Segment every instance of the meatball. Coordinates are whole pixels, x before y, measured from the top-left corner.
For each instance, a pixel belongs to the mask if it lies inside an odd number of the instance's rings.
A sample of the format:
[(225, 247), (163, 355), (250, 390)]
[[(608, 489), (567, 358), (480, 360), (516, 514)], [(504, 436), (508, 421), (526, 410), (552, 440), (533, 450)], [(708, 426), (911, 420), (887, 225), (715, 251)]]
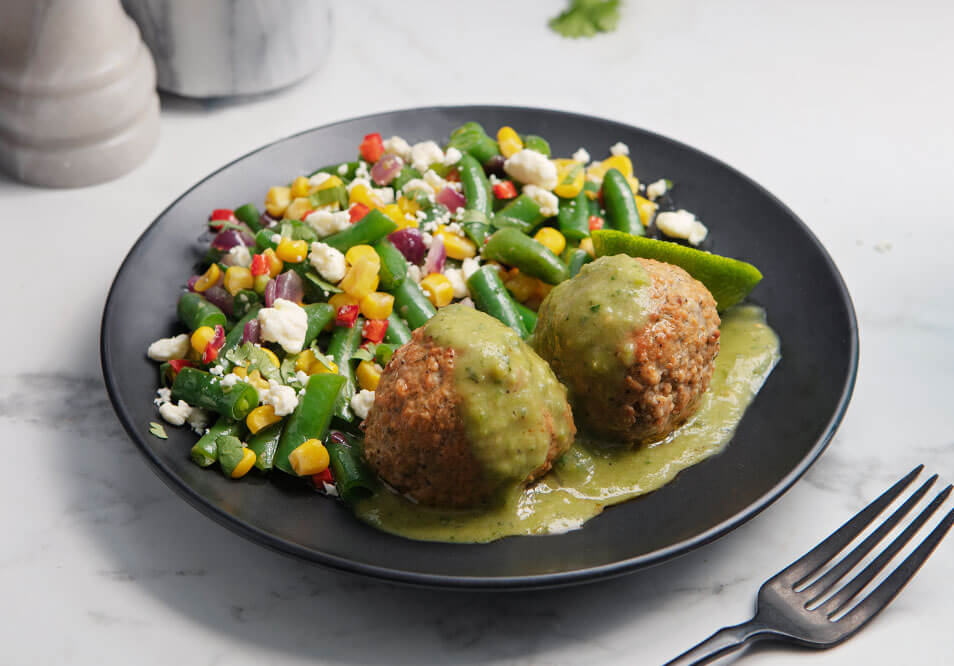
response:
[(539, 479), (570, 446), (576, 433), (566, 391), (543, 360), (512, 330), (486, 314), (461, 306), (448, 306), (414, 333), (411, 340), (395, 352), (380, 379), (373, 405), (365, 422), (365, 456), (369, 465), (388, 486), (424, 505), (452, 508), (474, 507), (491, 503), (503, 490)]
[(709, 384), (719, 349), (720, 321), (712, 294), (682, 268), (653, 260), (618, 255), (600, 258), (583, 268), (576, 277), (554, 288), (542, 305), (532, 343), (537, 352), (549, 362), (559, 379), (567, 385), (575, 417), (582, 427), (597, 436), (633, 444), (658, 440), (674, 430), (693, 414)]

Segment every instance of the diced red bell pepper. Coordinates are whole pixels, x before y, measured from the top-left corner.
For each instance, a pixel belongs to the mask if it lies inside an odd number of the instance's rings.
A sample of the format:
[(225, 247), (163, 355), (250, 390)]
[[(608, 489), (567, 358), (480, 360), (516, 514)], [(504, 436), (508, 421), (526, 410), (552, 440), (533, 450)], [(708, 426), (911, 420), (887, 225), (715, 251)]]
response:
[(267, 274), (269, 273), (269, 267), (265, 256), (261, 254), (255, 254), (252, 259), (250, 271), (253, 276), (257, 276)]
[(212, 228), (219, 231), (223, 226), (222, 222), (230, 222), (235, 223), (238, 221), (231, 209), (214, 209), (209, 218), (209, 223)]
[(334, 479), (330, 468), (326, 468), (325, 470), (317, 474), (312, 475), (312, 480), (318, 490), (323, 490), (323, 484), (334, 484)]
[(195, 367), (191, 360), (184, 359), (173, 359), (168, 362), (171, 369), (173, 378), (176, 376), (183, 367)]
[(604, 221), (602, 217), (595, 215), (591, 215), (588, 220), (589, 226), (589, 230), (593, 231), (602, 229), (604, 225)]
[(380, 159), (384, 152), (382, 137), (379, 133), (372, 133), (365, 136), (359, 147), (359, 151), (363, 159), (372, 163), (376, 162)]
[(377, 344), (383, 341), (388, 328), (389, 322), (385, 319), (368, 319), (365, 323), (362, 332), (364, 338), (373, 343)]
[(459, 171), (455, 168), (450, 170), (445, 177), (445, 180), (449, 182), (460, 182), (460, 175)]
[(338, 326), (352, 328), (356, 321), (360, 310), (358, 305), (345, 305), (337, 309), (335, 324)]
[(207, 344), (202, 356), (202, 364), (208, 364), (213, 362), (217, 359), (219, 351), (224, 345), (225, 341), (225, 333), (224, 328), (220, 325), (216, 325), (214, 329), (214, 336)]
[(350, 221), (352, 224), (360, 220), (370, 212), (370, 208), (362, 203), (355, 203), (349, 208)]
[(499, 182), (493, 186), (493, 193), (496, 198), (500, 200), (506, 200), (514, 198), (517, 196), (516, 187), (512, 181), (507, 180)]

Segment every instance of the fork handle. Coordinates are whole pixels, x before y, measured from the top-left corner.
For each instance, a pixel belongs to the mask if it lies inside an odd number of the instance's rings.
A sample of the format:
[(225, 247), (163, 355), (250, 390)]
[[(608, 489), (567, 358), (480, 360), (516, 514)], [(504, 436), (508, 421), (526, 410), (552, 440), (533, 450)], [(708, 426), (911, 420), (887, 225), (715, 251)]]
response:
[(668, 662), (664, 666), (689, 666), (708, 663), (715, 659), (725, 656), (742, 649), (752, 640), (767, 633), (767, 629), (764, 625), (754, 619), (741, 624), (727, 627), (721, 629), (694, 647)]

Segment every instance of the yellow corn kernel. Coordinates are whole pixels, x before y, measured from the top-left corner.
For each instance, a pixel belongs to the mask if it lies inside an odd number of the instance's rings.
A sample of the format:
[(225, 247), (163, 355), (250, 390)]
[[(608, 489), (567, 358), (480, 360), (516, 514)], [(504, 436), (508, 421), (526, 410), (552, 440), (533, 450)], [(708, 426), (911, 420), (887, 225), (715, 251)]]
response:
[(307, 197), (309, 194), (310, 186), (309, 179), (304, 176), (298, 176), (292, 183), (290, 193), (293, 198)]
[(639, 190), (640, 184), (638, 178), (631, 176), (626, 178), (626, 179), (633, 194), (635, 196), (639, 195)]
[(224, 286), (227, 291), (234, 296), (239, 291), (243, 289), (251, 289), (254, 285), (254, 279), (248, 267), (232, 266), (227, 269), (224, 280)]
[(407, 226), (407, 219), (404, 213), (397, 204), (389, 204), (382, 207), (381, 210), (387, 217), (393, 221), (400, 227)]
[(250, 432), (254, 434), (268, 426), (281, 421), (282, 417), (275, 414), (274, 406), (270, 405), (262, 405), (252, 410), (246, 417), (246, 424)]
[(234, 479), (240, 478), (247, 474), (256, 461), (256, 454), (250, 449), (246, 447), (243, 452), (243, 457), (233, 470), (230, 476)]
[(201, 293), (218, 283), (221, 276), (221, 270), (217, 263), (212, 263), (207, 270), (195, 283), (193, 287), (194, 291)]
[(274, 352), (269, 349), (265, 347), (261, 347), (261, 349), (264, 354), (276, 368), (280, 367), (280, 362), (277, 356)]
[(307, 476), (321, 473), (328, 467), (330, 460), (328, 452), (324, 445), (318, 439), (309, 439), (289, 453), (289, 462), (298, 476)]
[(614, 155), (601, 162), (596, 162), (590, 165), (586, 170), (586, 177), (597, 182), (601, 181), (609, 169), (614, 168), (621, 172), (624, 176), (628, 178), (633, 176), (634, 172), (632, 163), (629, 157), (625, 155)]
[(374, 292), (361, 299), (360, 304), (360, 313), (368, 319), (387, 319), (393, 311), (394, 296), (383, 292)]
[(380, 267), (380, 257), (371, 245), (363, 244), (359, 244), (348, 249), (345, 255), (346, 260), (349, 265), (355, 265), (361, 261), (368, 261)]
[(330, 305), (335, 308), (336, 311), (342, 307), (352, 305), (358, 305), (360, 300), (347, 293), (336, 293), (330, 297), (328, 301)]
[(269, 270), (268, 274), (270, 278), (274, 278), (281, 273), (284, 267), (283, 260), (279, 259), (275, 252), (272, 248), (266, 248), (262, 254), (264, 257)]
[(420, 209), (420, 205), (412, 199), (408, 199), (407, 197), (402, 196), (397, 199), (397, 205), (402, 212), (411, 216), (413, 218)]
[(323, 361), (316, 357), (315, 361), (310, 367), (306, 374), (338, 374), (338, 366), (334, 361), (326, 357)]
[(636, 195), (635, 197), (637, 209), (643, 226), (648, 226), (652, 220), (659, 205), (642, 196)]
[(241, 378), (247, 377), (247, 369), (243, 366), (237, 366), (233, 368), (232, 373)]
[(321, 184), (314, 188), (314, 191), (320, 191), (331, 188), (336, 187), (343, 184), (342, 180), (338, 176), (332, 175), (330, 177), (324, 180)]
[(572, 198), (577, 196), (582, 189), (584, 184), (584, 167), (578, 162), (571, 159), (556, 159), (552, 160), (557, 168), (557, 180), (558, 184), (553, 190), (556, 195), (566, 198)]
[(421, 280), (420, 285), (430, 301), (436, 307), (442, 307), (447, 305), (453, 300), (453, 287), (449, 279), (444, 275), (440, 273), (432, 273)]
[(474, 257), (477, 249), (475, 244), (470, 240), (453, 233), (447, 232), (444, 225), (440, 225), (434, 235), (442, 238), (447, 255), (451, 258), (461, 260)]
[(266, 392), (269, 388), (269, 382), (263, 378), (259, 370), (255, 369), (248, 376), (248, 381), (256, 388)]
[[(359, 250), (354, 257), (355, 261), (349, 268), (343, 280), (339, 283), (339, 287), (359, 301), (369, 294), (377, 290), (379, 282), (380, 259), (371, 247), (373, 258), (363, 250)], [(356, 248), (351, 248), (350, 252)]]
[(290, 220), (301, 220), (314, 208), (311, 203), (310, 199), (307, 197), (301, 197), (293, 200), (290, 205), (286, 208), (283, 219)]
[(214, 329), (208, 326), (201, 326), (194, 331), (190, 339), (191, 346), (197, 353), (202, 354), (205, 350), (208, 344), (213, 338), (215, 334)]
[(295, 366), (296, 371), (300, 371), (310, 375), (309, 370), (313, 364), (317, 361), (314, 351), (310, 349), (306, 349), (296, 357)]
[(370, 361), (361, 361), (356, 370), (356, 378), (360, 387), (366, 390), (375, 391), (380, 381), (382, 370), (377, 364)]
[(266, 287), (271, 278), (269, 274), (263, 274), (254, 276), (253, 281), (253, 287), (254, 291), (260, 295), (264, 293)]
[(292, 240), (288, 238), (283, 238), (276, 248), (275, 253), (283, 262), (296, 263), (300, 263), (306, 258), (308, 251), (308, 243), (304, 240)]
[(580, 241), (579, 248), (584, 250), (586, 252), (592, 257), (595, 257), (595, 252), (592, 240), (589, 236)]
[(503, 126), (498, 130), (497, 139), (501, 152), (504, 157), (508, 158), (521, 150), (524, 146), (523, 142), (515, 130), (509, 126)]
[(522, 273), (515, 268), (501, 275), (502, 280), (507, 288), (512, 294), (517, 301), (523, 303), (531, 299), (538, 290), (538, 280), (528, 275)]
[(351, 188), (349, 195), (349, 205), (360, 203), (371, 208), (380, 208), (380, 203), (372, 193), (370, 188), (360, 183)]
[(566, 246), (566, 239), (562, 233), (551, 227), (543, 227), (534, 235), (534, 239), (552, 251), (555, 255), (559, 256), (564, 250)]
[(291, 187), (276, 186), (269, 189), (265, 199), (266, 212), (273, 217), (278, 218), (282, 216), (292, 200)]

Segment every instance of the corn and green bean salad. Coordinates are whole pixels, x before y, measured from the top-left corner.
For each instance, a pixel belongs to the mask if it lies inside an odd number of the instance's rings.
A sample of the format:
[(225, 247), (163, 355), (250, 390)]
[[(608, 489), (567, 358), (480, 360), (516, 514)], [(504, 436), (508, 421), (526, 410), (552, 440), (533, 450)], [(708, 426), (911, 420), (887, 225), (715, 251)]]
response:
[[(147, 356), (160, 363), (161, 388), (155, 401), (160, 415), (169, 425), (191, 425), (200, 436), (190, 452), (193, 461), (204, 468), (216, 465), (228, 479), (275, 470), (312, 481), (317, 489), (351, 502), (372, 493), (375, 482), (363, 463), (359, 425), (373, 404), (378, 381), (394, 350), (440, 309), (454, 302), (477, 308), (499, 319), (525, 337), (534, 329), (537, 308), (553, 286), (575, 275), (595, 255), (591, 232), (606, 227), (634, 236), (661, 234), (696, 245), (706, 237), (706, 229), (690, 212), (671, 210), (669, 180), (643, 185), (637, 180), (627, 145), (616, 143), (603, 160), (593, 160), (583, 147), (569, 157), (553, 158), (546, 139), (505, 126), (492, 135), (472, 121), (453, 131), (445, 144), (368, 134), (359, 145), (357, 160), (327, 166), (266, 191), (262, 211), (254, 204), (213, 211), (207, 222), (211, 235), (209, 250), (178, 300), (177, 314), (186, 332), (151, 343)], [(162, 425), (152, 423), (153, 435), (164, 436)]]

